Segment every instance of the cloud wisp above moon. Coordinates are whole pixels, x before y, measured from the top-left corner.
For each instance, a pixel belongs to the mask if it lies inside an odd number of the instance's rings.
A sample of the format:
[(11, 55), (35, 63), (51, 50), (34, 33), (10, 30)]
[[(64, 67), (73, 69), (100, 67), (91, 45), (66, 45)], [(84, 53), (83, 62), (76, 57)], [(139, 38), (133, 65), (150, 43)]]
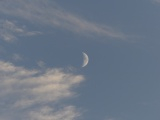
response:
[[(107, 37), (121, 39), (125, 39), (127, 36), (123, 33), (119, 31), (118, 31), (111, 27), (106, 25), (100, 24), (95, 23), (86, 19), (73, 14), (67, 11), (60, 7), (55, 2), (48, 0), (29, 0), (25, 1), (19, 0), (7, 0), (5, 1), (0, 1), (0, 14), (4, 14), (10, 16), (12, 16), (24, 19), (31, 22), (32, 23), (41, 25), (45, 26), (46, 25), (54, 28), (58, 28), (66, 30), (86, 36), (94, 36)], [(12, 6), (12, 7), (10, 6), (11, 4)]]

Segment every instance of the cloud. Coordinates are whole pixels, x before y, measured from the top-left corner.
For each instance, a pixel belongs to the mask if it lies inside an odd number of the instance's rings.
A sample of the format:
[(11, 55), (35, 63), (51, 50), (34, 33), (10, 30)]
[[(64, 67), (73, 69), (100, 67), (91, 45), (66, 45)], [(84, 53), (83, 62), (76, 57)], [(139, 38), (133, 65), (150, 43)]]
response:
[(160, 3), (160, 0), (151, 0), (155, 3)]
[(31, 36), (35, 35), (40, 34), (40, 32), (34, 31), (30, 31), (32, 32), (27, 31), (23, 25), (22, 27), (17, 25), (13, 22), (8, 20), (0, 20), (0, 39), (1, 37), (3, 41), (4, 40), (8, 42), (10, 42), (17, 39), (17, 37), (24, 36)]
[(81, 75), (75, 75), (72, 73), (66, 72), (62, 69), (56, 69), (36, 70), (32, 70), (21, 67), (16, 66), (11, 63), (2, 61), (0, 61), (0, 109), (0, 119), (3, 120), (15, 120), (19, 119), (28, 120), (74, 120), (81, 115), (80, 114), (80, 113), (75, 106), (71, 105), (65, 105), (64, 100), (73, 96), (75, 93), (73, 88), (81, 83), (84, 79), (85, 78)]
[(38, 61), (37, 64), (39, 67), (44, 68), (45, 66), (45, 62), (41, 61)]
[(36, 111), (31, 112), (30, 115), (32, 119), (33, 117), (33, 120), (73, 120), (77, 117), (81, 115), (77, 112), (76, 111), (75, 107), (73, 106), (67, 106), (60, 110), (55, 112), (52, 108), (48, 107), (45, 107), (35, 112)]
[(159, 5), (160, 4), (160, 0), (151, 0), (152, 4)]
[(63, 29), (68, 30), (74, 33), (78, 33), (84, 35), (95, 36), (101, 36), (114, 38), (125, 39), (127, 36), (121, 32), (119, 32), (114, 29), (113, 28), (102, 24), (102, 25), (91, 22), (73, 14), (69, 12), (68, 12), (57, 5), (54, 1), (46, 0), (7, 0), (3, 1), (4, 0), (0, 1), (0, 12), (3, 14), (19, 17), (29, 21), (35, 24), (39, 23), (39, 25), (46, 25)]
[(108, 120), (116, 120), (112, 118), (107, 118), (109, 119), (105, 119)]
[(18, 54), (14, 53), (12, 56), (12, 59), (15, 61), (20, 61), (24, 59)]

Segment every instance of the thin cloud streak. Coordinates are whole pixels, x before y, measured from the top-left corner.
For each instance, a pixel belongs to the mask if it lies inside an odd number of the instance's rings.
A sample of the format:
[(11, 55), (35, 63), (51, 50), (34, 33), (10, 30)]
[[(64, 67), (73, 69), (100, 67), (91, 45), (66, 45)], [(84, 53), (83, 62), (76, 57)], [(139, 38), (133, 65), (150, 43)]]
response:
[(23, 67), (19, 67), (14, 65), (13, 64), (8, 62), (0, 61), (0, 109), (0, 119), (15, 120), (19, 119), (28, 120), (63, 120), (61, 119), (70, 120), (75, 120), (80, 114), (75, 106), (71, 105), (64, 105), (66, 104), (59, 101), (63, 100), (63, 101), (67, 98), (69, 98), (76, 94), (75, 93), (73, 89), (76, 85), (80, 84), (84, 79), (85, 78), (81, 75), (74, 75), (74, 74), (63, 71), (63, 69), (47, 69), (42, 71), (40, 70), (30, 70)]
[(114, 38), (125, 39), (127, 36), (124, 34), (115, 30), (112, 28), (105, 25), (96, 24), (92, 22), (86, 20), (82, 18), (72, 14), (61, 8), (56, 4), (55, 3), (55, 2), (47, 0), (24, 0), (26, 1), (18, 0), (6, 0), (4, 1), (0, 1), (0, 9), (1, 13), (5, 14), (22, 18), (28, 20), (33, 23), (37, 23), (50, 26), (59, 28), (67, 30), (84, 35), (95, 36), (101, 36)]
[(31, 118), (33, 118), (33, 120), (74, 120), (81, 115), (77, 112), (77, 111), (74, 106), (67, 106), (60, 110), (55, 112), (52, 108), (48, 107), (43, 107), (43, 108), (39, 110), (33, 111), (30, 113)]
[(0, 20), (0, 38), (2, 38), (2, 40), (9, 42), (11, 42), (18, 39), (17, 37), (24, 36), (31, 36), (39, 34), (41, 34), (41, 32), (35, 31), (28, 32), (30, 31), (28, 31), (23, 27), (17, 25), (13, 22), (8, 20)]

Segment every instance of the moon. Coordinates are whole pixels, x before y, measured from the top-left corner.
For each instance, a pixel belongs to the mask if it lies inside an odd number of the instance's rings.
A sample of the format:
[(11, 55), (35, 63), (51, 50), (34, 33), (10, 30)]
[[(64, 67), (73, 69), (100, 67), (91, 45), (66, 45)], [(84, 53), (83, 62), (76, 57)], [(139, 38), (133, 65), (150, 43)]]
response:
[(82, 51), (83, 57), (83, 62), (82, 67), (84, 67), (88, 64), (89, 60), (89, 58), (87, 54), (83, 52)]

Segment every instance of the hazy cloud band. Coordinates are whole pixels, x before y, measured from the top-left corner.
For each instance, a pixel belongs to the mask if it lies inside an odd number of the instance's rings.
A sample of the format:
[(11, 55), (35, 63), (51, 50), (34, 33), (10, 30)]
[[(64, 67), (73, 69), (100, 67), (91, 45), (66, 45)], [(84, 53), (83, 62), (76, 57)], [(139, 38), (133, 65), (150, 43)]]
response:
[(96, 24), (92, 22), (86, 20), (82, 18), (72, 14), (61, 8), (54, 2), (49, 0), (7, 0), (3, 1), (0, 1), (0, 9), (1, 13), (8, 15), (19, 17), (24, 19), (28, 20), (33, 23), (37, 23), (50, 26), (59, 28), (71, 31), (77, 33), (85, 35), (96, 36), (94, 35), (101, 36), (111, 37), (114, 38), (125, 39), (126, 35), (122, 33), (117, 31), (112, 28), (105, 25)]

